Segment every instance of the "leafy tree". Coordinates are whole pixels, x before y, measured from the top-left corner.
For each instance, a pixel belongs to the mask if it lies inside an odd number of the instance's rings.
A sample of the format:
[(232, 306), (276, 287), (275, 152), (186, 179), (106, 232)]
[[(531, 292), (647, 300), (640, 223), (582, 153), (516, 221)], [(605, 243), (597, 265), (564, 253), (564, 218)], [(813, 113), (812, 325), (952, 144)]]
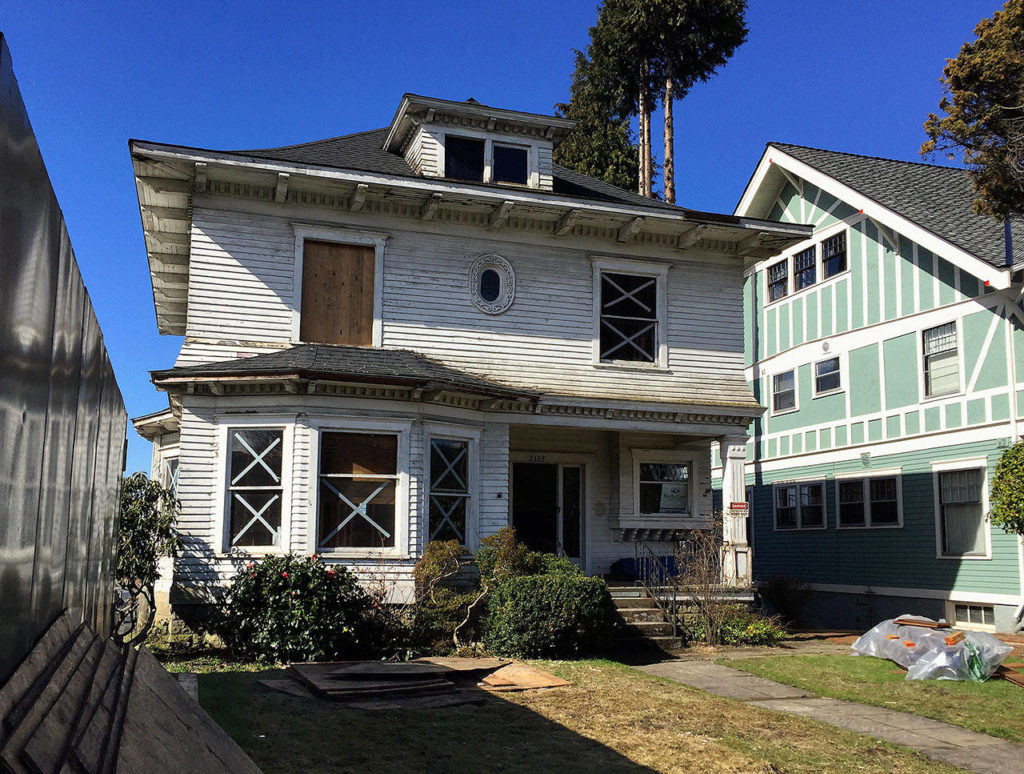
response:
[(1003, 452), (997, 465), (992, 482), (990, 498), (990, 517), (994, 525), (999, 526), (1008, 532), (1024, 536), (1024, 441), (1020, 441)]
[(696, 83), (705, 81), (731, 57), (736, 48), (746, 40), (747, 30), (744, 20), (747, 0), (605, 0), (600, 10), (596, 26), (591, 28), (591, 47), (594, 65), (602, 82), (619, 84), (618, 114), (623, 117), (637, 115), (640, 128), (639, 155), (640, 193), (653, 197), (653, 163), (651, 149), (651, 112), (660, 99), (664, 107), (665, 174), (665, 201), (675, 203), (673, 102), (684, 97)]
[(929, 138), (921, 147), (922, 157), (943, 151), (951, 161), (960, 153), (977, 196), (973, 206), (975, 212), (1001, 218), (1024, 211), (1024, 0), (1008, 0), (1002, 10), (981, 21), (975, 28), (976, 40), (964, 44), (957, 58), (948, 60), (941, 78), (944, 94), (938, 106), (946, 115), (929, 114), (924, 127)]
[(585, 55), (577, 50), (569, 103), (558, 103), (555, 108), (559, 115), (577, 121), (576, 126), (555, 150), (554, 161), (565, 167), (624, 189), (636, 189), (638, 182), (636, 161), (637, 147), (631, 139), (628, 119), (616, 116), (613, 101), (608, 95), (608, 86), (597, 82), (593, 68)]
[[(130, 644), (144, 640), (152, 627), (155, 616), (155, 585), (158, 575), (158, 561), (160, 557), (174, 555), (180, 547), (180, 540), (174, 527), (174, 522), (180, 508), (174, 493), (140, 471), (122, 480), (121, 499), (115, 579), (120, 588), (127, 593), (128, 599), (117, 607), (118, 620), (115, 629)], [(146, 619), (139, 623), (137, 616), (141, 608)]]

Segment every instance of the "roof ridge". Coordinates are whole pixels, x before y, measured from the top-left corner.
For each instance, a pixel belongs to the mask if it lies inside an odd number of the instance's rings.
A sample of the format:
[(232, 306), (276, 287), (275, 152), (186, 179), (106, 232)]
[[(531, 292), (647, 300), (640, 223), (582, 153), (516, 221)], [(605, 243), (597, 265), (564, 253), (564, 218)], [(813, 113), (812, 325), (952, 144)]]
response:
[(765, 146), (772, 146), (783, 150), (787, 147), (797, 148), (836, 155), (872, 160), (932, 168), (949, 171), (955, 171), (967, 174), (967, 170), (961, 167), (954, 167), (922, 162), (917, 162), (872, 155), (854, 153), (791, 143), (786, 143), (774, 141), (769, 141)]

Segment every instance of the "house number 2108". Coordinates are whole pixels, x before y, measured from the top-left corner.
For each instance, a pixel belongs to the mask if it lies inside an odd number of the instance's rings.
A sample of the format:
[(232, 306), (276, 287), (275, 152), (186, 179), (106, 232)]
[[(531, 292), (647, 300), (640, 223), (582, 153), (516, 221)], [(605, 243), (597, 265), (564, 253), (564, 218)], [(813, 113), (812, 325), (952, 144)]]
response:
[(528, 458), (528, 462), (533, 463), (542, 463), (546, 462), (546, 455), (530, 455)]

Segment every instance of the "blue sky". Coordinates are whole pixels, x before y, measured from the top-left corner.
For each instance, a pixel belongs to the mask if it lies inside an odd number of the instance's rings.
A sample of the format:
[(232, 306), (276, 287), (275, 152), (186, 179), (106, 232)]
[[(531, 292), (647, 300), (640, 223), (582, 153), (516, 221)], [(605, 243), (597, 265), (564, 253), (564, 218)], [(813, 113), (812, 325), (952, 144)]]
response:
[[(219, 149), (285, 145), (388, 125), (404, 91), (452, 99), (475, 98), (490, 105), (544, 113), (567, 97), (574, 48), (584, 48), (596, 16), (596, 0), (451, 1), (267, 2), (55, 2), (3, 0), (0, 29), (7, 38), (19, 83), (131, 416), (165, 408), (166, 397), (152, 389), (147, 372), (172, 365), (181, 339), (157, 335), (127, 140), (131, 137)], [(748, 15), (749, 39), (720, 73), (675, 105), (678, 203), (702, 210), (731, 212), (769, 139), (916, 161), (926, 114), (937, 109), (944, 58), (955, 56), (979, 20), (999, 9), (998, 0), (752, 0)], [(129, 429), (128, 472), (149, 467), (149, 445)]]

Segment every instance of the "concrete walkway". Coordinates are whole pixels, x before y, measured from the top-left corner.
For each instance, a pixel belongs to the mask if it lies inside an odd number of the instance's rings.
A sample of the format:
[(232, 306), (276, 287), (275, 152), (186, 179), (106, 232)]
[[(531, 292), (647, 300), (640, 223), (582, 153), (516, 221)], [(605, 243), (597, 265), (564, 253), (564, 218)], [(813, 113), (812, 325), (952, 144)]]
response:
[(742, 701), (757, 707), (798, 715), (914, 749), (931, 758), (975, 772), (998, 774), (1021, 770), (1024, 748), (1016, 744), (919, 716), (861, 704), (822, 697), (741, 671), (705, 661), (688, 660), (666, 662), (640, 667), (641, 671), (688, 685), (721, 696)]

